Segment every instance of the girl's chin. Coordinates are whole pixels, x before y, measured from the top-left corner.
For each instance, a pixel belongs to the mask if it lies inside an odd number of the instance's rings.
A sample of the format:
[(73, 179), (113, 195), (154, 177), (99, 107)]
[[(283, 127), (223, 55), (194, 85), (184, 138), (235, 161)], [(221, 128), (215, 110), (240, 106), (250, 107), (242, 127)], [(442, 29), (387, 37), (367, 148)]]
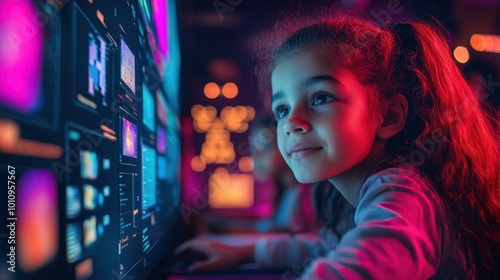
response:
[(309, 184), (318, 182), (328, 179), (322, 179), (318, 177), (314, 177), (309, 175), (305, 176), (301, 176), (303, 175), (299, 175), (301, 174), (295, 176), (298, 182), (304, 184)]

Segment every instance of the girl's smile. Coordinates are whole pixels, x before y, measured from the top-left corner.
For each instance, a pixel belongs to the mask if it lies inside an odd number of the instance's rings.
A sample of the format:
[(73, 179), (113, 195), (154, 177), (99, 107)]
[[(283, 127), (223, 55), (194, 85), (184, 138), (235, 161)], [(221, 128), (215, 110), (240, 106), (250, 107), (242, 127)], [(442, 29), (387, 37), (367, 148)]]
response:
[(301, 159), (310, 155), (311, 155), (315, 154), (321, 150), (322, 150), (322, 147), (318, 147), (317, 145), (305, 143), (299, 143), (293, 144), (287, 149), (289, 154), (292, 159)]

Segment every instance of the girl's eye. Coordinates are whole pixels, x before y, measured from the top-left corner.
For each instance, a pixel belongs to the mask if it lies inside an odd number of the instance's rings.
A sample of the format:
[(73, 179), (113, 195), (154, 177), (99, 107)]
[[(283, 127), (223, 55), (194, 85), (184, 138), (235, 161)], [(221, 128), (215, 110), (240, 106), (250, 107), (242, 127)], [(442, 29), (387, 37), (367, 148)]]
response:
[(313, 97), (312, 104), (313, 106), (317, 105), (321, 105), (327, 103), (328, 103), (334, 100), (335, 99), (331, 96), (326, 94), (321, 93), (319, 94), (318, 94)]
[(278, 106), (274, 111), (275, 118), (278, 120), (284, 117), (288, 114), (289, 110), (286, 106)]

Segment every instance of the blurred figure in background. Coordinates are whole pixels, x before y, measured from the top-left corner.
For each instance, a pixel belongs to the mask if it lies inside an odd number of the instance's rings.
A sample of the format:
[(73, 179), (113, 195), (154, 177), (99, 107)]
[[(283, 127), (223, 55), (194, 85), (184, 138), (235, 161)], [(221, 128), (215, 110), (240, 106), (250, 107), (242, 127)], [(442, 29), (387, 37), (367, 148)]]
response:
[(254, 163), (254, 175), (258, 181), (272, 180), (275, 187), (274, 203), (275, 209), (273, 214), (270, 218), (258, 221), (255, 225), (256, 231), (290, 231), (294, 232), (307, 231), (313, 229), (315, 222), (314, 213), (312, 205), (312, 189), (308, 185), (300, 184), (295, 178), (293, 173), (284, 160), (279, 151), (276, 140), (276, 122), (273, 116), (265, 116), (255, 120), (251, 125), (249, 141), (250, 146)]
[(276, 121), (272, 115), (259, 117), (250, 124), (249, 145), (254, 165), (253, 174), (256, 180), (260, 183), (260, 187), (274, 187), (272, 203), (273, 213), (269, 218), (257, 220), (239, 219), (208, 216), (204, 217), (204, 226), (208, 226), (208, 231), (214, 233), (243, 233), (266, 232), (310, 232), (319, 228), (314, 209), (312, 196), (313, 190), (309, 184), (300, 184), (295, 178), (291, 170), (285, 162), (278, 149), (276, 138)]

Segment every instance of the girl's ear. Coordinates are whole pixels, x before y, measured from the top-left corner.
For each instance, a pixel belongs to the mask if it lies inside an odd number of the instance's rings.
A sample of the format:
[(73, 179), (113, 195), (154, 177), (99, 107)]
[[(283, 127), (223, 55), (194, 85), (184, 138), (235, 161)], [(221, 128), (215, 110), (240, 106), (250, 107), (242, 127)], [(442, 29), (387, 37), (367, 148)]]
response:
[(390, 97), (387, 104), (387, 107), (385, 107), (382, 116), (383, 120), (379, 127), (377, 132), (377, 136), (382, 139), (388, 139), (392, 137), (402, 131), (405, 125), (407, 117), (408, 111), (408, 102), (405, 96), (399, 93)]

